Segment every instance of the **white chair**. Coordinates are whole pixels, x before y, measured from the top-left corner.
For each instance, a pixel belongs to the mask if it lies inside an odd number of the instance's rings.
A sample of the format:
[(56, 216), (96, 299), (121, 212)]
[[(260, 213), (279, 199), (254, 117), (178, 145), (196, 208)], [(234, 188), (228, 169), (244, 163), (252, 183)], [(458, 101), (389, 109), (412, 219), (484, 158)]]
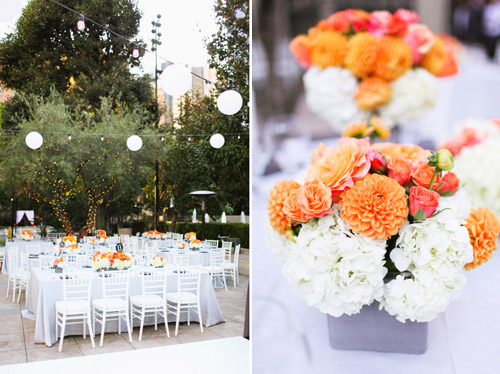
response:
[(20, 301), (21, 293), (24, 288), (26, 290), (25, 295), (25, 300), (27, 300), (30, 276), (29, 255), (29, 251), (24, 250), (19, 254), (20, 258), (20, 267), (16, 269), (15, 274), (17, 281), (18, 294), (17, 303), (21, 302)]
[(234, 243), (230, 242), (222, 241), (222, 248), (224, 251), (224, 262), (229, 263), (231, 263), (231, 258), (232, 244)]
[(61, 353), (63, 344), (66, 325), (83, 323), (83, 336), (86, 340), (86, 325), (87, 325), (93, 348), (95, 348), (94, 335), (94, 331), (92, 327), (90, 315), (90, 295), (92, 279), (92, 272), (84, 272), (66, 273), (63, 278), (63, 301), (57, 301), (55, 305), (56, 311), (56, 339), (57, 341), (59, 326), (61, 330), (60, 338), (59, 351)]
[(214, 248), (218, 248), (218, 245), (219, 241), (217, 240), (205, 240), (205, 243), (209, 245), (210, 247)]
[(3, 266), (3, 264), (5, 253), (5, 247), (0, 247), (0, 270)]
[(154, 315), (155, 329), (157, 331), (157, 321), (158, 315), (163, 316), (166, 331), (169, 338), (170, 336), (168, 325), (167, 314), (166, 299), (165, 299), (167, 275), (166, 269), (150, 269), (142, 271), (142, 294), (130, 297), (131, 311), (131, 321), (133, 326), (134, 317), (138, 318), (140, 321), (139, 341), (141, 341), (145, 319), (147, 315)]
[(95, 331), (95, 323), (98, 322), (101, 324), (101, 331), (100, 346), (102, 347), (103, 343), (106, 323), (107, 320), (118, 320), (118, 333), (121, 334), (121, 318), (125, 319), (127, 329), (129, 337), (129, 340), (132, 344), (132, 339), (128, 305), (129, 301), (129, 285), (130, 275), (129, 270), (123, 270), (121, 271), (109, 271), (100, 273), (102, 280), (103, 298), (92, 300), (92, 311), (94, 331)]
[(189, 255), (188, 250), (184, 249), (180, 249), (176, 248), (178, 249), (171, 250), (172, 256), (172, 263), (176, 265), (184, 266), (188, 266), (189, 264)]
[(197, 311), (200, 325), (200, 329), (203, 334), (203, 328), (200, 301), (200, 290), (201, 266), (185, 267), (177, 266), (177, 292), (168, 292), (165, 294), (167, 313), (171, 313), (176, 315), (176, 321), (175, 336), (177, 336), (180, 319), (180, 317), (182, 310), (187, 310), (188, 314), (188, 325), (190, 325), (190, 310), (195, 309)]
[(239, 276), (238, 265), (240, 250), (240, 245), (238, 244), (235, 248), (234, 258), (234, 262), (230, 263), (225, 262), (224, 265), (224, 269), (225, 275), (228, 275), (232, 277), (234, 286), (235, 288), (238, 283), (239, 285)]
[(207, 272), (211, 275), (212, 281), (215, 288), (215, 282), (218, 277), (222, 277), (225, 289), (227, 292), (226, 278), (225, 280), (224, 257), (224, 250), (221, 248), (213, 248), (210, 252), (210, 266), (203, 266), (203, 270)]
[(18, 269), (18, 247), (7, 247), (7, 258), (8, 280), (8, 285), (7, 287), (6, 298), (8, 298), (10, 286), (12, 283), (12, 288), (13, 292), (12, 297), (12, 302), (15, 303), (15, 297), (18, 280), (16, 276), (16, 272)]

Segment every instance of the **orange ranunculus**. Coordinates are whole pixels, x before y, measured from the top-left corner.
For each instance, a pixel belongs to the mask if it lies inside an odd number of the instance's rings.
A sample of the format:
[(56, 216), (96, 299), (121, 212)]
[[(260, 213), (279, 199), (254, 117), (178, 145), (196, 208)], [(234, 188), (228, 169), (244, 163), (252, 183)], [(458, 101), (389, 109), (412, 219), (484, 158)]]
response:
[(395, 157), (399, 156), (404, 157), (412, 161), (426, 161), (431, 152), (420, 147), (416, 145), (410, 144), (397, 144), (389, 142), (383, 143), (377, 143), (373, 145), (374, 148), (385, 155), (391, 157)]
[(371, 159), (371, 170), (372, 170), (377, 173), (381, 173), (384, 174), (387, 168), (387, 163), (382, 154), (376, 151), (372, 148), (371, 150), (370, 148), (370, 154), (369, 158)]
[(348, 47), (348, 51), (345, 57), (344, 63), (345, 67), (351, 71), (356, 77), (363, 78), (371, 74), (378, 52), (378, 39), (369, 33), (361, 32), (350, 38)]
[(494, 214), (487, 208), (479, 208), (477, 209), (472, 209), (469, 218), (467, 218), (465, 227), (468, 229), (470, 240), (474, 253), (474, 258), (472, 262), (465, 265), (465, 270), (470, 270), (488, 261), (492, 256), (493, 252), (497, 247), (497, 240), (500, 233), (500, 225), (498, 220)]
[(414, 216), (421, 208), (425, 214), (425, 218), (429, 218), (433, 214), (437, 208), (439, 204), (440, 195), (436, 192), (420, 186), (414, 186), (410, 188), (409, 203), (410, 201), (410, 213)]
[(291, 228), (291, 221), (283, 211), (283, 206), (286, 199), (293, 190), (302, 187), (297, 182), (285, 180), (277, 183), (271, 190), (268, 200), (268, 207), (270, 223), (274, 230), (283, 235), (287, 230)]
[(388, 163), (389, 172), (388, 175), (391, 178), (396, 180), (399, 184), (403, 186), (403, 187), (407, 185), (409, 181), (411, 176), (412, 167), (411, 161), (404, 157), (400, 156), (390, 157)]
[(327, 149), (327, 148), (323, 142), (320, 142), (319, 146), (315, 149), (312, 156), (311, 161), (313, 165), (320, 159), (322, 158)]
[(429, 51), (423, 58), (421, 62), (421, 66), (434, 75), (439, 76), (443, 70), (448, 58), (444, 45), (443, 41), (439, 37), (435, 36), (435, 43)]
[(384, 140), (389, 138), (391, 134), (390, 130), (385, 124), (382, 120), (381, 118), (376, 115), (373, 115), (370, 119), (370, 124), (373, 128), (375, 132), (379, 137), (380, 139)]
[[(414, 164), (412, 168), (411, 179), (416, 185), (428, 188), (430, 187), (430, 183), (434, 173), (435, 167), (430, 166), (425, 162), (421, 162), (417, 164)], [(439, 174), (437, 174), (432, 187), (433, 190), (437, 190), (441, 181), (441, 178)]]
[(331, 205), (332, 207), (332, 193), (329, 187), (320, 180), (307, 181), (301, 189), (297, 199), (298, 204), (305, 217), (309, 219), (317, 217), (322, 217), (332, 212)]
[(391, 36), (386, 36), (380, 39), (378, 56), (374, 65), (374, 74), (383, 79), (390, 82), (398, 78), (408, 71), (412, 66), (413, 62), (412, 53), (407, 43), (400, 38)]
[[(363, 122), (358, 122), (349, 124), (343, 131), (342, 133), (342, 137), (348, 137), (361, 138), (369, 135), (368, 130), (368, 122), (366, 121), (361, 121)], [(369, 131), (372, 132), (373, 130)]]
[(460, 182), (458, 178), (455, 173), (451, 172), (447, 172), (441, 180), (441, 186), (438, 191), (438, 192), (442, 194), (445, 193), (454, 194), (457, 190), (459, 188)]
[(333, 193), (337, 193), (342, 191), (346, 188), (352, 187), (355, 182), (366, 175), (370, 169), (371, 161), (368, 156), (370, 149), (369, 139), (342, 138), (340, 144), (327, 150), (321, 159), (314, 165), (309, 168), (308, 173), (307, 180), (319, 179), (329, 186)]
[(290, 220), (303, 223), (308, 221), (302, 210), (300, 208), (298, 203), (298, 199), (301, 189), (293, 189), (284, 201), (283, 210), (284, 213)]
[(310, 38), (306, 35), (298, 35), (290, 42), (289, 47), (290, 50), (295, 57), (299, 64), (306, 68), (310, 67), (312, 63), (310, 53), (311, 55), (312, 42)]
[(338, 66), (342, 64), (348, 49), (348, 41), (346, 37), (339, 32), (335, 31), (323, 31), (317, 38), (311, 50), (311, 59), (312, 63), (323, 68), (331, 66)]
[(405, 189), (398, 184), (395, 180), (379, 174), (369, 174), (360, 180), (350, 189), (342, 193), (340, 202), (341, 208), (341, 215), (350, 225), (353, 230), (359, 232), (365, 236), (373, 239), (386, 240), (397, 233), (407, 220), (408, 214), (408, 209)]
[(356, 91), (355, 98), (356, 102), (359, 108), (364, 110), (371, 111), (387, 103), (391, 98), (391, 87), (385, 80), (375, 76), (371, 77), (365, 78), (359, 83), (357, 93)]

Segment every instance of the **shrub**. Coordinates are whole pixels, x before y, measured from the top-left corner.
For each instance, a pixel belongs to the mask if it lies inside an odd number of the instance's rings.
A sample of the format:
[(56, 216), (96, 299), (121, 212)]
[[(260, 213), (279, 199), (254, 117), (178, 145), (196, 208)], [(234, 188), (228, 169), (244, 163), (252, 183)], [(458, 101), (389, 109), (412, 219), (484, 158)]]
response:
[[(216, 239), (220, 236), (226, 236), (232, 238), (239, 238), (240, 243), (242, 248), (249, 248), (249, 224), (239, 223), (230, 223), (210, 222), (206, 223), (205, 234), (206, 239)], [(200, 223), (178, 222), (175, 227), (175, 232), (184, 234), (188, 232), (196, 232), (197, 237), (201, 238), (202, 224)]]

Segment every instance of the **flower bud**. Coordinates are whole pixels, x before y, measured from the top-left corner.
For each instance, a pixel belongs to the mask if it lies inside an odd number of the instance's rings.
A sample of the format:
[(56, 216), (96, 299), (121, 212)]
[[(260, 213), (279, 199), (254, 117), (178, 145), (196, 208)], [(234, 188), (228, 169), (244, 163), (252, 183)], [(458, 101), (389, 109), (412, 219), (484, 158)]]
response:
[(454, 160), (453, 156), (449, 150), (445, 148), (443, 148), (437, 151), (437, 167), (443, 171), (447, 171), (451, 170), (454, 166)]

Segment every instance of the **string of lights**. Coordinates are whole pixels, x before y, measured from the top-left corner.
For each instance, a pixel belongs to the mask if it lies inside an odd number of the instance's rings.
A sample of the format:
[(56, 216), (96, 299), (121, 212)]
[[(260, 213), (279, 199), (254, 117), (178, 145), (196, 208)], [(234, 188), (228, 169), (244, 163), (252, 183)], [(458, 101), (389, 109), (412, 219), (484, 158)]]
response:
[[(180, 137), (209, 137), (214, 134), (143, 134), (135, 133), (131, 134), (105, 133), (75, 133), (51, 131), (36, 131), (40, 134), (44, 134), (63, 135), (68, 136), (71, 141), (73, 136), (87, 136), (108, 137), (129, 137), (134, 135), (142, 137), (151, 137), (162, 138), (173, 137), (171, 138)], [(0, 129), (0, 133), (29, 133), (34, 130), (5, 129)], [(221, 135), (226, 136), (234, 136), (249, 135), (249, 132), (234, 132), (232, 133), (221, 133)]]

